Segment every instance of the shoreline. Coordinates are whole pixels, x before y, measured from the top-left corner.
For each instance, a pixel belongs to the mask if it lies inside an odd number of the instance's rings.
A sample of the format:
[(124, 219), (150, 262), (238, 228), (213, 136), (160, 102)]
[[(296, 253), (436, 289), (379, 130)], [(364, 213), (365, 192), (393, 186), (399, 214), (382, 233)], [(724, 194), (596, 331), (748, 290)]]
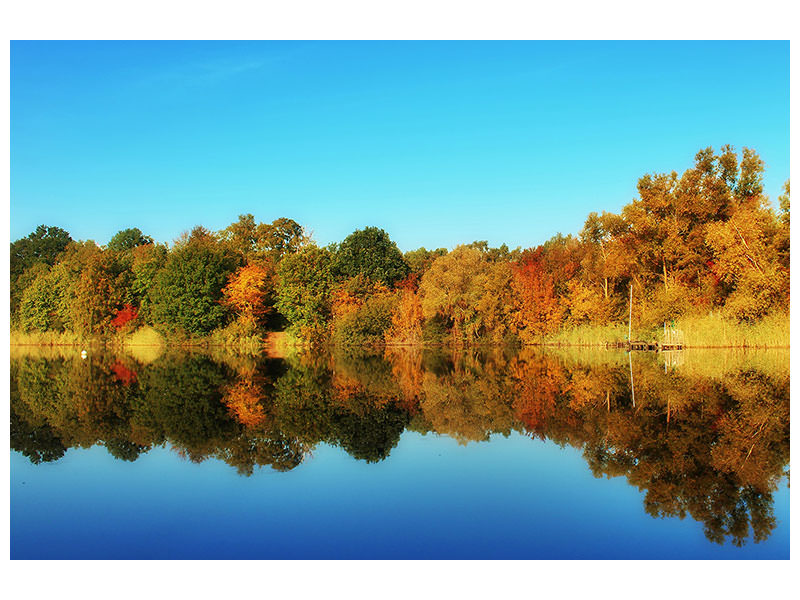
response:
[[(455, 350), (465, 350), (485, 348), (504, 348), (511, 347), (528, 348), (532, 347), (553, 348), (588, 348), (628, 352), (627, 348), (611, 346), (617, 342), (599, 343), (575, 343), (545, 342), (543, 343), (523, 343), (515, 344), (493, 343), (469, 344), (455, 346), (448, 344), (387, 344), (379, 346), (343, 346), (321, 345), (317, 347), (332, 350), (372, 350), (377, 351), (387, 349), (432, 349), (437, 348)], [(157, 348), (174, 348), (197, 349), (207, 348), (224, 349), (235, 349), (230, 344), (204, 343), (166, 342), (162, 344), (110, 344), (106, 341), (98, 340), (88, 340), (84, 342), (64, 343), (17, 343), (11, 342), (9, 347), (31, 347), (40, 348), (44, 347), (79, 348), (85, 346), (102, 346), (107, 350), (120, 349), (126, 347)], [(760, 349), (764, 350), (777, 349), (789, 350), (791, 345), (773, 345), (753, 344), (731, 345), (693, 345), (687, 344), (677, 349), (630, 350), (634, 352), (671, 352), (685, 350), (710, 349)], [(305, 344), (297, 344), (288, 346), (297, 349), (308, 349), (312, 347)], [(269, 345), (265, 344), (259, 349), (267, 350)]]

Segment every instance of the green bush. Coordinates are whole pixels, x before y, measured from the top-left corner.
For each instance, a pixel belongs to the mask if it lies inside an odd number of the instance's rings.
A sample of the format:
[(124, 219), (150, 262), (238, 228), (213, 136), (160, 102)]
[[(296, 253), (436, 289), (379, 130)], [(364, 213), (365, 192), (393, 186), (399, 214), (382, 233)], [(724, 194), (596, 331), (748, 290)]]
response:
[(392, 325), (392, 314), (397, 301), (393, 296), (382, 296), (368, 299), (366, 303), (356, 310), (339, 317), (332, 322), (331, 341), (335, 346), (378, 346), (384, 342), (384, 334)]

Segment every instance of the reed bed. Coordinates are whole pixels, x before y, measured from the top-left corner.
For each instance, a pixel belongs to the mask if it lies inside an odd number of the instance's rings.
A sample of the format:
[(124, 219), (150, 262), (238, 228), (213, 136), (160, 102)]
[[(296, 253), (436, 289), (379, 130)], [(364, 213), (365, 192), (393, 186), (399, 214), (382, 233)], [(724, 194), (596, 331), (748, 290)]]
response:
[(754, 324), (738, 323), (725, 318), (717, 312), (700, 317), (685, 317), (678, 320), (676, 326), (684, 331), (686, 347), (707, 348), (721, 347), (730, 348), (788, 348), (790, 344), (790, 319), (788, 313), (772, 313)]
[(626, 325), (616, 324), (608, 324), (606, 325), (582, 325), (563, 329), (553, 334), (549, 334), (542, 337), (542, 344), (558, 346), (604, 346), (609, 342), (623, 342), (627, 336), (628, 331)]

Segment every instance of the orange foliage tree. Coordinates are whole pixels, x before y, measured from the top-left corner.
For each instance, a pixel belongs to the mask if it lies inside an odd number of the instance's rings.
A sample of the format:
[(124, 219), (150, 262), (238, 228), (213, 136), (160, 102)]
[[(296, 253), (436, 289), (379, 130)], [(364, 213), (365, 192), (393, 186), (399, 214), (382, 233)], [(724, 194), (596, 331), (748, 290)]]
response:
[(227, 284), (223, 289), (223, 303), (235, 311), (240, 320), (247, 322), (255, 322), (256, 319), (269, 313), (271, 309), (266, 303), (271, 272), (267, 267), (261, 264), (249, 264), (240, 268), (230, 276)]
[(560, 325), (564, 309), (554, 291), (553, 280), (545, 271), (542, 264), (542, 251), (541, 247), (534, 251), (526, 251), (518, 262), (512, 266), (513, 277), (511, 282), (515, 306), (514, 315), (517, 329), (520, 339), (524, 342), (531, 342), (538, 336), (555, 331)]
[(417, 294), (409, 289), (405, 289), (400, 292), (400, 300), (392, 316), (392, 324), (385, 336), (387, 343), (402, 345), (414, 345), (422, 342), (422, 330), (423, 314), (421, 302)]

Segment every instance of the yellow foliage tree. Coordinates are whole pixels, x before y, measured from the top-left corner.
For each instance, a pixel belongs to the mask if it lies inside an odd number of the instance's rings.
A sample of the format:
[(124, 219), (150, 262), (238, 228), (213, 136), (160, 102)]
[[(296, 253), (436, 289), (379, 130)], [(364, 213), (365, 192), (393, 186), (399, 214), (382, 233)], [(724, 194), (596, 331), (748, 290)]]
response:
[(411, 290), (402, 290), (400, 300), (392, 316), (392, 324), (385, 337), (387, 343), (398, 345), (412, 345), (419, 344), (422, 340), (422, 330), (423, 314), (421, 302), (417, 294)]
[(246, 322), (253, 322), (258, 318), (270, 312), (271, 307), (267, 306), (265, 301), (268, 293), (268, 288), (271, 278), (271, 271), (263, 264), (249, 264), (240, 268), (230, 276), (228, 283), (223, 289), (223, 303), (231, 308), (236, 312), (239, 319)]

